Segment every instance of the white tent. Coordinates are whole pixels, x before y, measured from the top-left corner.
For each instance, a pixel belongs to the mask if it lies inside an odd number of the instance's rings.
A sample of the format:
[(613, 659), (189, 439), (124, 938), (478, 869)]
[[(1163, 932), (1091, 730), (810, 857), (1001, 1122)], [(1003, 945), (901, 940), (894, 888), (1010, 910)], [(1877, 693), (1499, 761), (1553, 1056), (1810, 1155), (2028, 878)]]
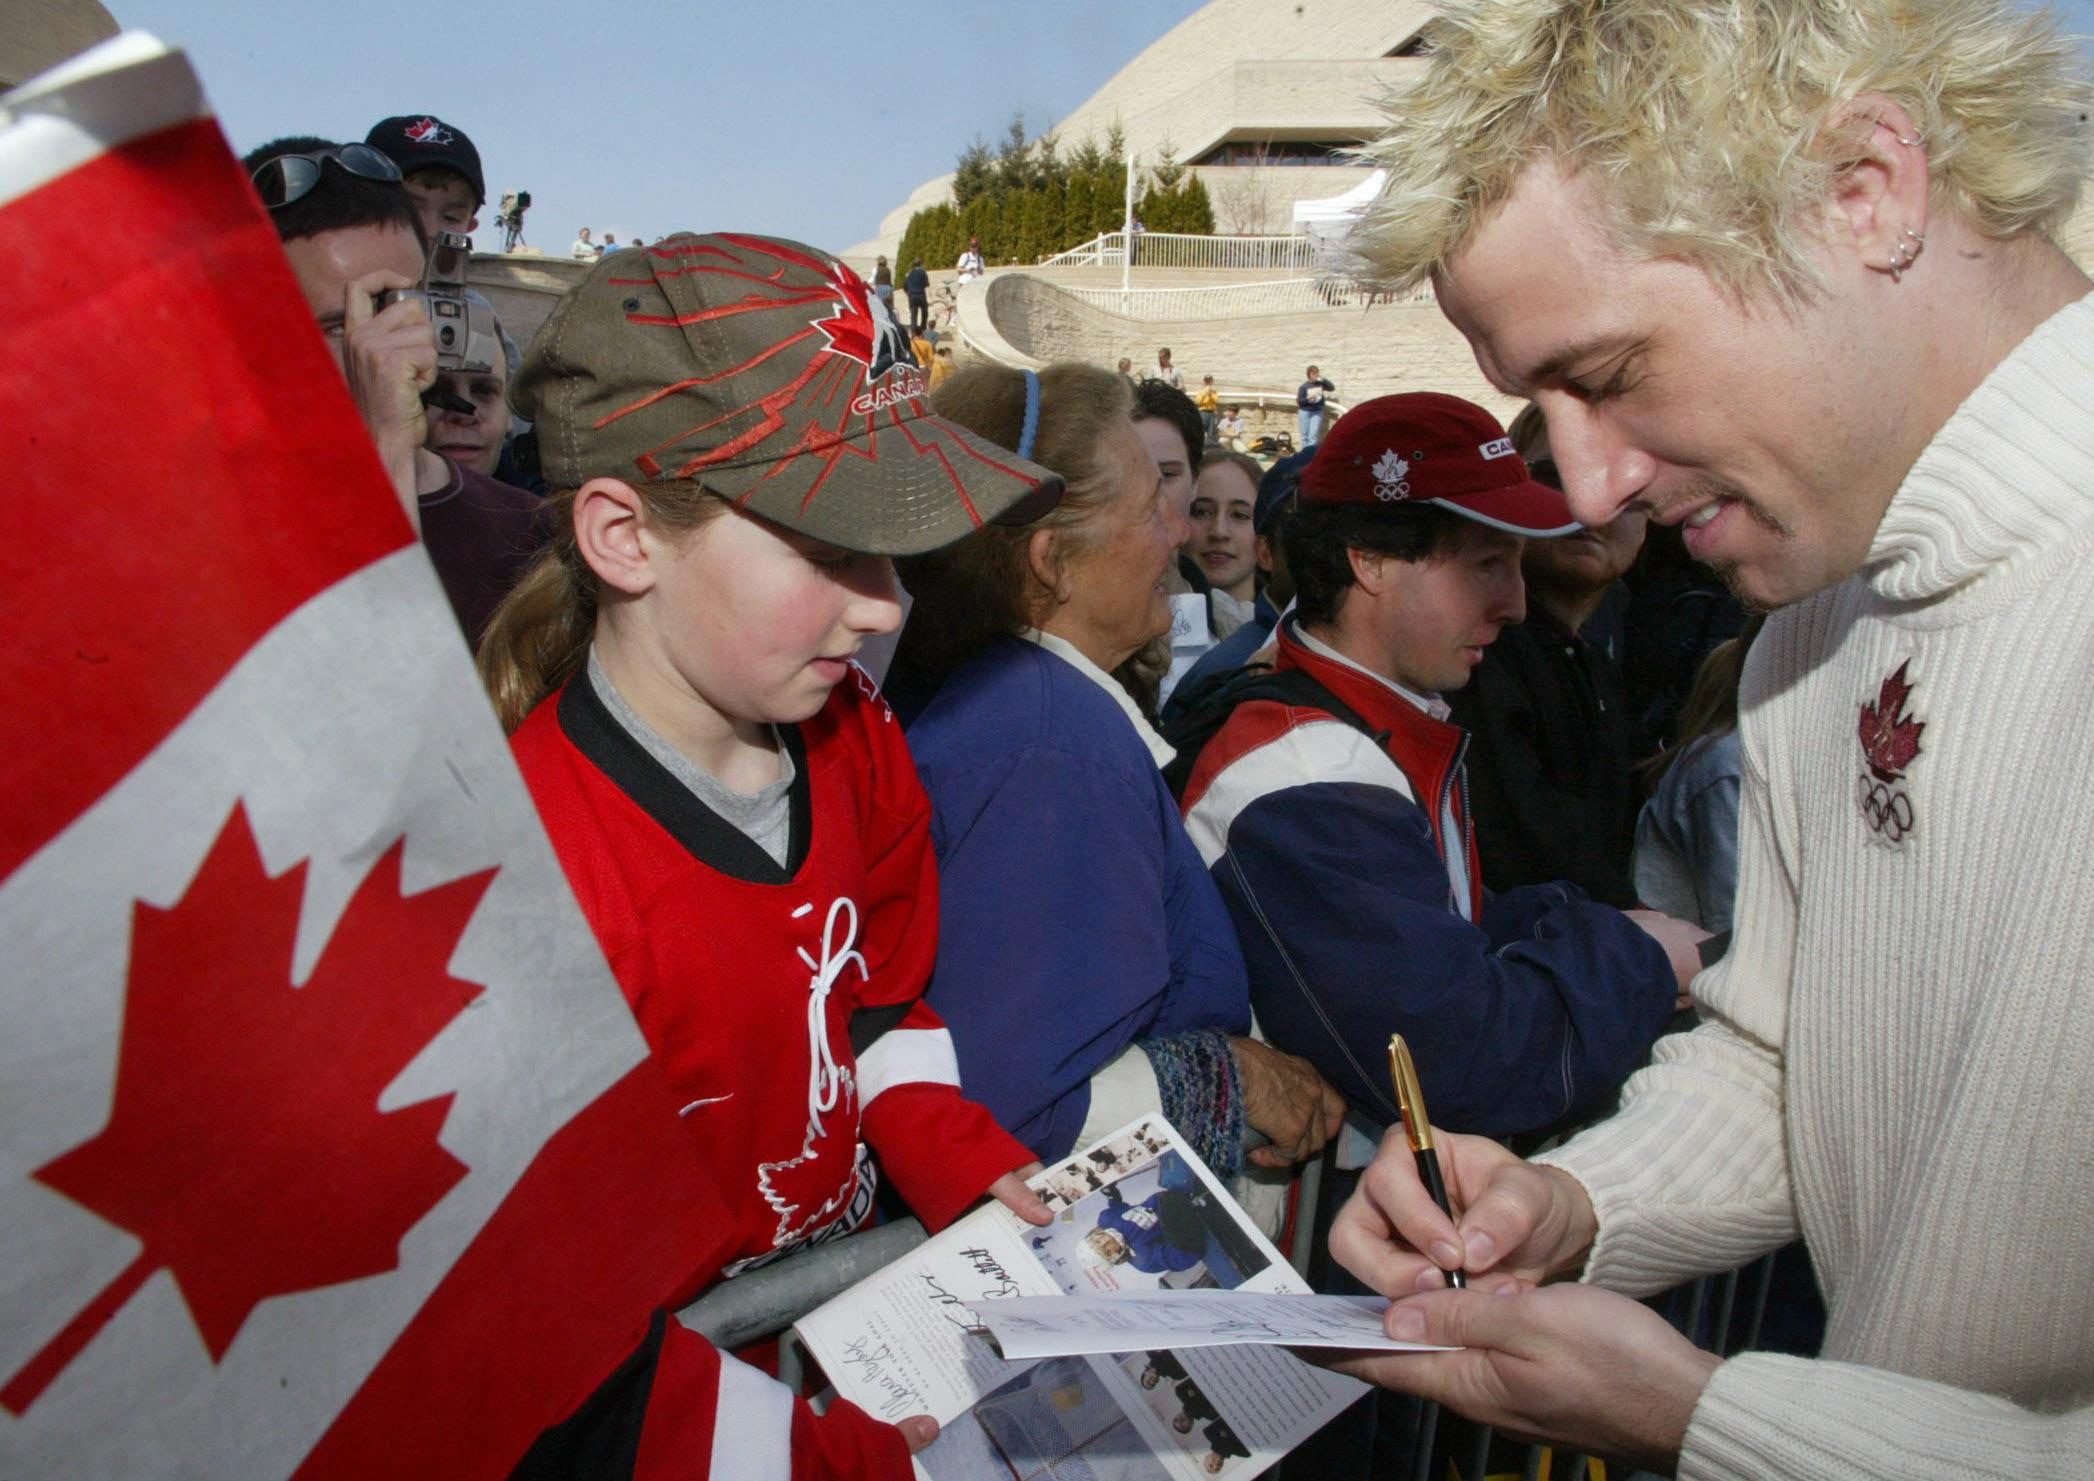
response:
[(1297, 232), (1310, 238), (1320, 258), (1341, 253), (1355, 220), (1381, 193), (1386, 181), (1386, 171), (1376, 170), (1356, 187), (1335, 197), (1296, 201), (1293, 206), (1293, 220)]

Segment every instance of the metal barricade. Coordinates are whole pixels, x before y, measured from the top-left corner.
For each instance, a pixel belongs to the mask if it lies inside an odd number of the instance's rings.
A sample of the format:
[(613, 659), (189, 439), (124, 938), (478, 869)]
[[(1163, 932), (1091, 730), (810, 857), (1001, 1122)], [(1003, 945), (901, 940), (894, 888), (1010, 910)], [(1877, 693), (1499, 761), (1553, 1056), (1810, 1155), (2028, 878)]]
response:
[[(1698, 1279), (1666, 1294), (1662, 1312), (1678, 1331), (1701, 1346), (1726, 1358), (1757, 1347), (1772, 1285), (1777, 1250), (1742, 1268)], [(1521, 1457), (1520, 1481), (1588, 1481), (1591, 1460), (1604, 1458), (1542, 1445), (1527, 1445)], [(1489, 1427), (1456, 1421), (1463, 1433), (1457, 1455), (1448, 1458), (1459, 1481), (1482, 1481), (1494, 1474), (1488, 1465), (1496, 1433)], [(1432, 1464), (1440, 1421), (1439, 1405), (1427, 1405), (1414, 1446), (1403, 1472), (1412, 1481), (1434, 1481)], [(1609, 1471), (1607, 1481), (1625, 1481), (1625, 1476)], [(1738, 1324), (1741, 1293), (1743, 1298), (1743, 1322)]]
[[(717, 1285), (677, 1313), (677, 1320), (725, 1350), (777, 1338), (778, 1379), (797, 1392), (804, 1392), (808, 1370), (806, 1352), (791, 1329), (795, 1321), (871, 1274), (902, 1257), (929, 1237), (919, 1220), (905, 1218), (805, 1250)], [(1290, 1195), (1295, 1213), (1287, 1254), (1291, 1264), (1305, 1276), (1322, 1237), (1316, 1215), (1324, 1174), (1324, 1159), (1307, 1164), (1295, 1177)]]
[[(678, 1313), (678, 1320), (723, 1348), (731, 1349), (777, 1337), (779, 1379), (796, 1391), (804, 1391), (808, 1374), (806, 1355), (790, 1329), (796, 1320), (873, 1272), (904, 1256), (928, 1237), (918, 1220), (904, 1219), (816, 1247), (722, 1283)], [(1663, 1315), (1689, 1339), (1725, 1357), (1757, 1347), (1772, 1285), (1774, 1253), (1746, 1267), (1692, 1282), (1663, 1297)], [(1451, 1428), (1450, 1464), (1461, 1481), (1485, 1481), (1496, 1432), (1452, 1418), (1444, 1424), (1439, 1406), (1427, 1404), (1417, 1426), (1411, 1452), (1396, 1473), (1407, 1481), (1446, 1481), (1433, 1473), (1433, 1460), (1441, 1430)], [(1329, 1155), (1305, 1164), (1294, 1180), (1292, 1227), (1285, 1254), (1305, 1279), (1326, 1245), (1334, 1207), (1324, 1207), (1333, 1163)], [(1521, 1455), (1521, 1481), (1586, 1481), (1589, 1456), (1532, 1444)]]
[[(1134, 267), (1252, 272), (1305, 271), (1315, 266), (1315, 244), (1303, 235), (1231, 236), (1146, 232), (1135, 234)], [(1079, 245), (1041, 259), (1037, 265), (1045, 267), (1117, 267), (1126, 265), (1127, 234), (1113, 230)]]
[(717, 1285), (676, 1314), (679, 1321), (723, 1349), (731, 1350), (778, 1336), (778, 1377), (796, 1392), (804, 1388), (805, 1357), (789, 1328), (801, 1317), (925, 1241), (927, 1232), (917, 1219), (905, 1218), (805, 1250)]

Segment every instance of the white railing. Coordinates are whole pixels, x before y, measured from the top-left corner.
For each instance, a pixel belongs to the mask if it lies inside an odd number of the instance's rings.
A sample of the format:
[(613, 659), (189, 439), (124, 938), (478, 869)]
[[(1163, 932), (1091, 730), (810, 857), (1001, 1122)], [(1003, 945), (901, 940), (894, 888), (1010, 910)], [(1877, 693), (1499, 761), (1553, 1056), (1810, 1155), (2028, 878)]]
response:
[[(1307, 271), (1312, 268), (1313, 246), (1305, 236), (1215, 236), (1145, 232), (1136, 234), (1133, 267), (1208, 269), (1236, 271)], [(1124, 266), (1127, 233), (1107, 232), (1077, 247), (1042, 260), (1038, 266)]]
[(1087, 304), (1145, 322), (1174, 322), (1302, 313), (1334, 309), (1363, 308), (1377, 302), (1430, 301), (1430, 289), (1400, 296), (1375, 293), (1339, 279), (1303, 277), (1261, 282), (1181, 288), (1145, 288), (1121, 289), (1053, 284), (1051, 289)]

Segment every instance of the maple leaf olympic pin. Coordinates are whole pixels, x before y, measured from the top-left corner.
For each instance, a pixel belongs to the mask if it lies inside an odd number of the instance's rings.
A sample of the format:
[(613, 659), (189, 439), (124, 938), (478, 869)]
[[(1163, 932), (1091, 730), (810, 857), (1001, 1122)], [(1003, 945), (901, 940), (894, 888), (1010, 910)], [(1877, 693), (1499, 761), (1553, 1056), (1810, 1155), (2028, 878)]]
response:
[(1909, 659), (1883, 680), (1875, 701), (1862, 701), (1857, 732), (1865, 768), (1859, 778), (1857, 797), (1864, 822), (1874, 836), (1890, 846), (1900, 844), (1915, 831), (1916, 817), (1910, 795), (1904, 784), (1905, 773), (1921, 754), (1920, 737), (1927, 723), (1912, 717), (1907, 708), (1917, 681), (1908, 681)]

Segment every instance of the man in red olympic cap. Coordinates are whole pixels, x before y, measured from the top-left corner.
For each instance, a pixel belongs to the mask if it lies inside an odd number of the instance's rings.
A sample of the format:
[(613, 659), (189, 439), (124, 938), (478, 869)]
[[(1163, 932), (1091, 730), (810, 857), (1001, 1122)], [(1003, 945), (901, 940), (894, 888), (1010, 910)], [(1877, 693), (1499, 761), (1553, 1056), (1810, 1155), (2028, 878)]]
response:
[(1201, 751), (1183, 793), (1187, 826), (1228, 902), (1244, 948), (1259, 1023), (1275, 1045), (1308, 1058), (1345, 1093), (1357, 1118), (1379, 1127), (1398, 1119), (1386, 1070), (1388, 1036), (1401, 1032), (1412, 1047), (1436, 1125), (1501, 1137), (1537, 1131), (1595, 1104), (1640, 1064), (1698, 965), (1698, 930), (1659, 914), (1613, 910), (1564, 882), (1487, 895), (1476, 851), (1462, 760), (1467, 741), (1440, 695), (1463, 686), (1502, 628), (1525, 615), (1520, 562), (1525, 538), (1559, 536), (1578, 527), (1560, 492), (1534, 481), (1501, 426), (1482, 408), (1448, 395), (1416, 393), (1369, 400), (1334, 425), (1301, 477), (1298, 509), (1280, 537), (1297, 588), (1293, 615), (1281, 625), (1272, 691), (1243, 699)]

